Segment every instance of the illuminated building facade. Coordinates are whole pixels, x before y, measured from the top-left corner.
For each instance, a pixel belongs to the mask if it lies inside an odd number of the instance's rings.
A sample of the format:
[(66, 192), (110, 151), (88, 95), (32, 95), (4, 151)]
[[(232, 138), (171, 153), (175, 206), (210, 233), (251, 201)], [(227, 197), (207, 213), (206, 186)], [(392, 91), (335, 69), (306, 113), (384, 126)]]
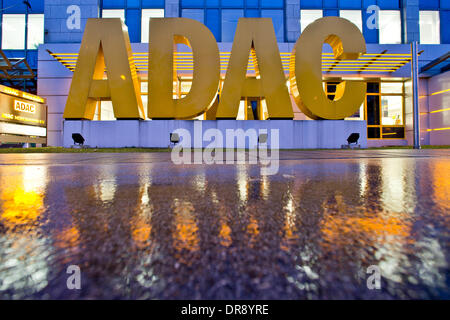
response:
[[(342, 63), (333, 59), (330, 48), (324, 46), (322, 61), (324, 89), (330, 99), (335, 99), (336, 85), (342, 81), (365, 80), (368, 85), (366, 98), (359, 111), (348, 119), (367, 120), (368, 146), (405, 145), (412, 144), (413, 118), (411, 72), (411, 42), (419, 41), (419, 58), (420, 84), (418, 89), (421, 135), (421, 144), (448, 144), (450, 137), (450, 76), (448, 72), (450, 43), (450, 0), (218, 0), (86, 0), (81, 2), (65, 0), (32, 0), (31, 9), (24, 5), (8, 8), (9, 1), (3, 1), (2, 49), (10, 56), (26, 55), (31, 65), (38, 69), (37, 93), (48, 100), (48, 145), (62, 145), (63, 115), (71, 80), (87, 18), (121, 18), (127, 26), (141, 88), (143, 103), (147, 105), (147, 63), (149, 20), (154, 17), (183, 17), (198, 20), (209, 28), (219, 45), (221, 64), (221, 83), (218, 94), (220, 95), (238, 20), (244, 17), (271, 17), (286, 77), (289, 72), (289, 58), (296, 41), (307, 25), (319, 18), (329, 16), (340, 16), (353, 22), (362, 32), (367, 44), (367, 53), (355, 61)], [(193, 69), (192, 58), (188, 50), (181, 50), (175, 61), (177, 76), (174, 86), (173, 97), (180, 98), (189, 93)], [(238, 120), (251, 119), (263, 120), (267, 117), (262, 97), (242, 97)], [(114, 120), (111, 103), (103, 100), (98, 106), (96, 120)], [(307, 116), (293, 103), (294, 120), (308, 120)], [(255, 76), (254, 62), (250, 56), (247, 75)], [(35, 49), (34, 42), (44, 44)], [(20, 30), (12, 37), (11, 30)], [(206, 119), (206, 115), (201, 115), (198, 119)]]

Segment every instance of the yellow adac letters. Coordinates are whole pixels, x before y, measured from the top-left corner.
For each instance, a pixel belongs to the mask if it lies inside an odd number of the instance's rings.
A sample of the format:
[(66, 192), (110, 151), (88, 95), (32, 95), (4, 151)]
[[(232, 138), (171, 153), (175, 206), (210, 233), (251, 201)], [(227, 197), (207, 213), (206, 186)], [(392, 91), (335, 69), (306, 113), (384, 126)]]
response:
[(290, 74), (290, 81), (291, 91), (297, 104), (303, 113), (312, 119), (341, 119), (350, 116), (356, 112), (364, 100), (366, 89), (366, 82), (343, 82), (338, 85), (334, 101), (329, 100), (324, 92), (322, 82), (321, 60), (322, 48), (324, 42), (332, 47), (335, 59), (346, 60), (354, 60), (366, 52), (365, 40), (359, 29), (352, 23), (345, 19), (337, 17), (326, 17), (317, 20), (308, 26), (302, 33), (295, 46), (291, 55)]
[[(240, 18), (238, 24), (220, 102), (216, 99), (220, 76), (220, 61), (218, 47), (212, 34), (207, 27), (192, 19), (180, 18), (155, 18), (150, 21), (148, 88), (148, 117), (154, 119), (191, 119), (206, 112), (206, 119), (236, 119), (241, 97), (265, 98), (269, 119), (293, 119), (293, 112), (274, 31), (269, 18)], [(84, 119), (93, 120), (98, 100), (112, 100), (114, 114), (117, 119), (144, 119), (145, 115), (141, 100), (139, 84), (134, 64), (127, 30), (119, 18), (107, 19), (88, 19), (64, 114), (64, 119)], [(297, 42), (291, 55), (290, 74), (290, 87), (296, 103), (307, 116), (313, 119), (342, 119), (353, 114), (363, 102), (366, 90), (365, 82), (343, 82), (338, 86), (334, 101), (328, 99), (323, 89), (322, 82), (321, 59), (323, 42), (332, 46), (335, 59), (356, 59), (366, 51), (365, 41), (359, 29), (349, 21), (338, 17), (327, 17), (315, 21), (306, 28)], [(175, 44), (186, 44), (192, 48), (194, 65), (192, 85), (189, 93), (183, 99), (173, 99), (173, 83), (174, 79), (173, 54)], [(256, 78), (246, 78), (246, 70), (250, 51), (256, 56)], [(103, 79), (106, 64), (107, 79)]]
[[(131, 47), (126, 27), (118, 17), (110, 19), (88, 19), (83, 38), (64, 114), (65, 119), (84, 119), (93, 120), (98, 100), (111, 100), (115, 117), (119, 119), (141, 119), (145, 118), (140, 92), (139, 84), (133, 61)], [(103, 79), (105, 67), (106, 66), (107, 80)]]
[[(156, 119), (160, 118), (191, 119), (206, 112), (213, 103), (218, 90), (220, 77), (220, 58), (217, 44), (213, 35), (207, 27), (195, 20), (184, 18), (153, 18), (150, 22), (148, 89), (148, 112), (149, 118)], [(192, 49), (194, 69), (191, 90), (185, 97), (180, 99), (173, 99), (173, 53), (175, 44), (186, 44)]]
[[(269, 116), (269, 119), (293, 119), (293, 111), (283, 70), (279, 51), (274, 30), (270, 18), (241, 18), (238, 23), (222, 92), (216, 116), (218, 118), (227, 118), (235, 119), (238, 113), (239, 103), (242, 97), (265, 97)], [(246, 78), (248, 59), (252, 49), (256, 57), (255, 69), (257, 78), (249, 79)]]

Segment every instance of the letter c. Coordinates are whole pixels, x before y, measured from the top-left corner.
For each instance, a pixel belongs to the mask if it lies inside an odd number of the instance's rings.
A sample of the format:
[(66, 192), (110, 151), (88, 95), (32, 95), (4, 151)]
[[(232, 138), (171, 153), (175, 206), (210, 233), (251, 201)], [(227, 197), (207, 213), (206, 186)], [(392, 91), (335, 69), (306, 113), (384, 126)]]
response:
[(303, 32), (297, 42), (291, 55), (290, 79), (291, 91), (296, 103), (303, 113), (312, 119), (343, 119), (355, 113), (364, 101), (366, 90), (366, 83), (362, 81), (343, 81), (337, 86), (335, 98), (332, 102), (325, 94), (322, 83), (322, 48), (324, 42), (329, 44), (333, 50), (334, 60), (354, 60), (367, 51), (364, 38), (357, 26), (345, 19), (338, 17), (326, 17), (317, 20), (309, 25)]

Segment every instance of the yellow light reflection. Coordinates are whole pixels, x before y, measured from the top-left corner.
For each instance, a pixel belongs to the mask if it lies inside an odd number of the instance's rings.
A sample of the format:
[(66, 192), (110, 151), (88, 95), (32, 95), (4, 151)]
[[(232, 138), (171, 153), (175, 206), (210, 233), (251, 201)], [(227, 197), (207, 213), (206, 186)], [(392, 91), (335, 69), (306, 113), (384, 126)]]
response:
[(25, 166), (13, 175), (7, 177), (3, 177), (1, 183), (3, 187), (0, 191), (0, 199), (3, 203), (1, 218), (6, 226), (12, 228), (16, 226), (26, 225), (31, 226), (38, 218), (44, 210), (44, 202), (43, 198), (47, 181), (46, 176), (46, 168), (37, 166)]
[(135, 243), (139, 248), (143, 248), (147, 246), (147, 243), (150, 238), (152, 228), (150, 224), (146, 223), (146, 221), (140, 217), (135, 219), (132, 222), (132, 237)]
[(23, 188), (19, 188), (10, 193), (2, 193), (1, 197), (3, 204), (2, 220), (7, 224), (11, 226), (29, 224), (35, 222), (43, 210), (43, 199), (41, 195), (33, 191), (26, 192)]
[(151, 178), (151, 168), (150, 171), (147, 168), (143, 167), (138, 171), (140, 171), (139, 178), (139, 195), (138, 199), (141, 200), (137, 203), (136, 214), (131, 221), (131, 234), (134, 241), (137, 247), (141, 249), (147, 247), (149, 239), (150, 239), (152, 230), (151, 221), (151, 217), (153, 210), (153, 206), (150, 201), (148, 191), (152, 183)]
[[(364, 217), (330, 218), (324, 223), (322, 230), (328, 241), (333, 242), (336, 240), (345, 241), (346, 238), (344, 234), (359, 232), (372, 235), (377, 237), (388, 236), (394, 236), (407, 237), (409, 234), (410, 228), (405, 226), (404, 222), (400, 219), (394, 217), (390, 218), (374, 217), (368, 218)], [(355, 239), (355, 236), (350, 237)]]
[(7, 230), (5, 235), (8, 245), (0, 249), (0, 270), (2, 270), (2, 278), (0, 282), (0, 292), (15, 292), (15, 297), (20, 299), (23, 292), (36, 292), (47, 286), (47, 279), (49, 270), (48, 265), (49, 261), (48, 252), (49, 248), (45, 239), (37, 236), (37, 232), (39, 218), (45, 209), (44, 198), (47, 177), (45, 168), (36, 166), (11, 167), (8, 175), (0, 175), (0, 217), (0, 222)]
[(257, 241), (259, 233), (260, 233), (259, 228), (258, 220), (253, 216), (250, 216), (249, 222), (247, 226), (247, 232), (250, 237), (250, 246), (253, 246)]
[(288, 251), (290, 243), (297, 239), (298, 239), (297, 229), (296, 225), (296, 221), (295, 206), (293, 198), (289, 190), (289, 197), (284, 207), (285, 215), (284, 228), (283, 226), (284, 236), (284, 240), (281, 246), (282, 250)]
[(433, 184), (433, 188), (434, 198), (438, 205), (443, 206), (441, 207), (446, 208), (447, 216), (448, 217), (450, 216), (449, 212), (450, 208), (450, 174), (450, 161), (446, 160), (439, 160), (433, 164), (432, 168)]
[(387, 211), (382, 211), (370, 213), (364, 206), (358, 207), (351, 207), (347, 206), (342, 195), (336, 194), (334, 197), (335, 202), (332, 204), (326, 201), (322, 204), (324, 211), (324, 218), (321, 227), (323, 238), (322, 248), (334, 253), (338, 249), (368, 247), (376, 248), (381, 252), (388, 250), (391, 264), (396, 260), (400, 259), (401, 247), (412, 241), (411, 234), (412, 222), (406, 219), (403, 213), (398, 213)]
[(178, 250), (197, 251), (199, 247), (198, 228), (194, 214), (195, 209), (192, 203), (188, 201), (183, 201), (178, 199), (174, 199), (173, 206), (174, 206), (175, 222), (175, 230), (173, 236), (173, 243), (174, 247)]
[(261, 182), (260, 189), (260, 196), (261, 196), (263, 200), (268, 200), (268, 198), (270, 191), (270, 183), (269, 179), (267, 175), (263, 175), (262, 174), (260, 184)]
[(220, 244), (227, 247), (231, 245), (232, 241), (231, 236), (231, 228), (224, 222), (221, 223), (221, 224), (219, 236), (220, 240)]
[(57, 233), (55, 237), (55, 246), (56, 246), (62, 249), (70, 249), (75, 247), (78, 246), (80, 238), (80, 234), (78, 228), (74, 226), (70, 227), (68, 227)]

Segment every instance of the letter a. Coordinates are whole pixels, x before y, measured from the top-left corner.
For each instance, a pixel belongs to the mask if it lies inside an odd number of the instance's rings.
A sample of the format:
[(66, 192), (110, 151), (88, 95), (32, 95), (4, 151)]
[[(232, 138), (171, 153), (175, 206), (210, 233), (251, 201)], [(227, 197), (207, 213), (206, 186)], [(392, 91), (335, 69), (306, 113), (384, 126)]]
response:
[[(229, 63), (219, 104), (216, 116), (217, 119), (236, 119), (238, 112), (240, 99), (244, 96), (256, 96), (265, 97), (268, 111), (268, 119), (293, 119), (293, 113), (292, 105), (286, 83), (286, 78), (283, 71), (280, 54), (277, 44), (275, 33), (270, 18), (240, 18), (238, 24), (236, 31)], [(254, 81), (246, 78), (246, 73), (249, 57), (251, 50), (255, 51), (257, 61), (255, 62), (257, 79)]]
[[(117, 119), (141, 119), (145, 118), (136, 71), (133, 60), (127, 28), (119, 18), (112, 18), (108, 19), (88, 19), (83, 38), (64, 114), (64, 119), (84, 119), (93, 120), (98, 100), (112, 100), (114, 114)], [(107, 80), (103, 79), (105, 68), (107, 76)]]

